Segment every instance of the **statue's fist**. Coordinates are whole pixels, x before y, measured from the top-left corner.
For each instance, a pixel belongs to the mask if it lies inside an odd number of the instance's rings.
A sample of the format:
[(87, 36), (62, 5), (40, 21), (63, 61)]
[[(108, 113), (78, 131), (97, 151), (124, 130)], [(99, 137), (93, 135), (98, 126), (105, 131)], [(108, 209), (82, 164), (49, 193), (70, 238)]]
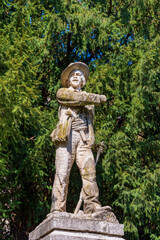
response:
[(106, 96), (104, 95), (100, 95), (100, 101), (103, 103), (107, 102), (106, 101)]

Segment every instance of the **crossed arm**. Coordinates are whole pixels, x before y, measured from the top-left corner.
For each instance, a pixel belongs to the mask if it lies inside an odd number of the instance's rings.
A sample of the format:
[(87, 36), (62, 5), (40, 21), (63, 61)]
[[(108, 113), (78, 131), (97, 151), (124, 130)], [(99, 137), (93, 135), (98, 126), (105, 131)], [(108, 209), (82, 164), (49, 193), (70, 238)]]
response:
[(101, 103), (105, 103), (106, 101), (106, 96), (104, 95), (95, 94), (91, 93), (88, 93), (84, 91), (76, 92), (78, 91), (73, 91), (69, 89), (65, 88), (62, 88), (58, 90), (57, 95), (58, 102), (63, 105), (78, 106), (90, 105), (94, 105), (96, 106), (100, 104)]

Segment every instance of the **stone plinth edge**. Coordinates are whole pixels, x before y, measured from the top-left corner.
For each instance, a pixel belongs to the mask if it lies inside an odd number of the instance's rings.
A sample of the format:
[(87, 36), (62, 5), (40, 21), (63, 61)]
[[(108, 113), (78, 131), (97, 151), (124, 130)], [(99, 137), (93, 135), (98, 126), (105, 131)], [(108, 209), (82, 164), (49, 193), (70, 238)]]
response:
[(53, 214), (36, 227), (36, 229), (29, 234), (29, 240), (63, 240), (92, 240), (90, 239), (97, 240), (123, 240), (122, 236), (124, 235), (123, 224), (116, 223), (112, 223), (104, 221), (89, 219), (82, 219), (70, 216), (61, 215), (63, 216), (61, 216)]

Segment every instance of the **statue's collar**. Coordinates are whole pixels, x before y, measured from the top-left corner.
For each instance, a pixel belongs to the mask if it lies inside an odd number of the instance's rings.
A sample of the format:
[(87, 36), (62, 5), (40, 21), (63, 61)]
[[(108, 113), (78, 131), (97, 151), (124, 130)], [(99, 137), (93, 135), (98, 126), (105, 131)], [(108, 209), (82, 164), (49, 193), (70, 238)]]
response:
[(68, 89), (75, 92), (81, 92), (83, 90), (74, 89), (74, 88), (70, 86)]

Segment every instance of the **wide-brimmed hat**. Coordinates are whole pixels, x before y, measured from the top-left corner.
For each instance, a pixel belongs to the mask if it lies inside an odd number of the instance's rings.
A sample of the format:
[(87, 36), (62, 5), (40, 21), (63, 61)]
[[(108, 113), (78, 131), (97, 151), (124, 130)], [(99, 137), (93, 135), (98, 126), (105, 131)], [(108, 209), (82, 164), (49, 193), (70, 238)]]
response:
[(85, 77), (86, 82), (88, 79), (89, 73), (89, 69), (87, 65), (85, 63), (81, 62), (76, 62), (74, 63), (69, 64), (67, 68), (62, 72), (61, 77), (61, 82), (63, 87), (68, 87), (68, 84), (67, 83), (69, 75), (72, 71), (77, 70), (81, 70), (83, 73)]

